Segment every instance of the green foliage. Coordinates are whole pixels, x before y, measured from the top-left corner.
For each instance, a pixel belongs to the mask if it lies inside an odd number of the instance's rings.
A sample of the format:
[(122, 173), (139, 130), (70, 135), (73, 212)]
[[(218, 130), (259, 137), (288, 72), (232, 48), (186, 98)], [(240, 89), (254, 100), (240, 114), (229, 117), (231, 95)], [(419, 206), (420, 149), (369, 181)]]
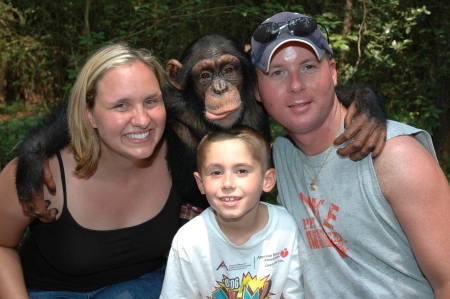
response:
[[(416, 7), (404, 7), (397, 1), (384, 1), (359, 1), (365, 4), (358, 7), (354, 14), (355, 26), (354, 32), (360, 34), (344, 41), (335, 38), (333, 45), (338, 44), (337, 51), (344, 50), (348, 47), (354, 49), (348, 59), (341, 64), (341, 81), (346, 82), (367, 82), (374, 86), (385, 99), (385, 104), (390, 117), (425, 129), (432, 132), (439, 123), (440, 110), (434, 105), (435, 91), (429, 89), (430, 81), (425, 82), (419, 68), (429, 68), (432, 64), (429, 59), (423, 59), (423, 51), (418, 56), (417, 47), (421, 47), (417, 33), (426, 21), (430, 13), (426, 6)], [(349, 44), (342, 46), (345, 42), (349, 42)], [(360, 49), (359, 54), (355, 49)], [(423, 65), (425, 62), (428, 66)]]
[[(51, 55), (39, 40), (31, 36), (22, 34), (25, 24), (25, 20), (21, 12), (13, 7), (0, 1), (0, 101), (10, 101), (18, 99), (21, 97), (28, 100), (37, 102), (43, 97), (48, 97), (52, 95), (53, 83), (53, 79), (49, 65), (49, 58)], [(9, 95), (9, 98), (4, 98)]]
[(17, 101), (10, 105), (0, 104), (0, 115), (4, 114), (15, 115), (17, 116), (9, 117), (7, 120), (0, 122), (0, 137), (1, 135), (0, 144), (0, 169), (4, 166), (17, 155), (17, 151), (21, 140), (23, 139), (30, 128), (37, 125), (42, 118), (42, 115), (49, 111), (49, 107), (35, 106), (32, 109), (29, 113), (35, 116), (23, 116), (23, 111), (28, 111), (27, 103), (23, 101)]

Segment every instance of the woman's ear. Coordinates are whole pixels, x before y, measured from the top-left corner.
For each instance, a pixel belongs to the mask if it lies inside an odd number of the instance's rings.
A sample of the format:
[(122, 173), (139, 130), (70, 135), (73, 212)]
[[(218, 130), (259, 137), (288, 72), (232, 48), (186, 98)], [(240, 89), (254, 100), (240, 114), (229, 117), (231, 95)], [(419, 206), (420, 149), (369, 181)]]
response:
[(97, 125), (94, 117), (92, 111), (92, 109), (87, 109), (87, 114), (88, 120), (89, 122), (92, 127), (93, 128), (97, 128)]

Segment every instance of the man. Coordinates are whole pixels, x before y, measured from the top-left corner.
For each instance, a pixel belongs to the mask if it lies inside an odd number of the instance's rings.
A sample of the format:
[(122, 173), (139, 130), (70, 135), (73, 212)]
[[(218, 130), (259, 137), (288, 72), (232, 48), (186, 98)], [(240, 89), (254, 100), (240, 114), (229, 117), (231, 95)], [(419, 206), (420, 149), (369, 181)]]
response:
[[(336, 63), (332, 57), (332, 51), (314, 19), (296, 13), (284, 12), (275, 15), (263, 22), (255, 31), (252, 38), (252, 60), (257, 69), (258, 83), (257, 99), (262, 102), (270, 116), (282, 125), (288, 133), (288, 138), (280, 137), (274, 142), (274, 160), (278, 175), (279, 202), (295, 216), (301, 232), (300, 245), (303, 256), (305, 293), (307, 297), (322, 298), (439, 298), (450, 298), (450, 187), (436, 160), (430, 136), (424, 131), (393, 121), (388, 122), (388, 140), (382, 153), (375, 158), (369, 156), (357, 162), (338, 156), (333, 141), (341, 131), (347, 111), (338, 101), (334, 89), (337, 83)], [(366, 96), (375, 96), (368, 90)]]

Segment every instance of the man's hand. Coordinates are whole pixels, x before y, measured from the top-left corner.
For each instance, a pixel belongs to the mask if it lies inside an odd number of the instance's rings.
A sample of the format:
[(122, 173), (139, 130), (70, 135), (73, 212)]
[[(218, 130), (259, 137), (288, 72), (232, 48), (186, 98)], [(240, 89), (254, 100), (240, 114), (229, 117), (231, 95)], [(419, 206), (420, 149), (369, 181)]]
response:
[[(45, 223), (49, 223), (55, 221), (58, 211), (56, 208), (49, 208), (51, 203), (49, 200), (45, 200), (42, 188), (40, 191), (33, 193), (31, 201), (20, 201), (24, 212), (27, 216), (32, 218), (36, 218)], [(43, 165), (44, 169), (44, 184), (48, 189), (50, 193), (55, 194), (56, 190), (56, 185), (54, 181), (52, 173), (51, 173), (48, 160), (45, 160)]]

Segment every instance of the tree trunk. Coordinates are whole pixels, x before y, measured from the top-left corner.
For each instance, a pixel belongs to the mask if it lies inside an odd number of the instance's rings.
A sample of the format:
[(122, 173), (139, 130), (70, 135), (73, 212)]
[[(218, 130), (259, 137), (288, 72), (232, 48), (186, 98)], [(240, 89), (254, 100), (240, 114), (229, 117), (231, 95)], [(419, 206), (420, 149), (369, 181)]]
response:
[[(342, 35), (345, 40), (347, 35), (350, 32), (353, 24), (352, 13), (353, 4), (353, 0), (346, 0), (345, 7), (345, 14), (343, 24)], [(344, 62), (347, 56), (348, 52), (346, 51), (341, 51), (340, 56), (341, 61)]]
[(89, 18), (90, 8), (92, 0), (86, 0), (85, 4), (84, 21), (84, 26), (82, 34), (84, 35), (88, 35), (90, 32), (90, 27)]

